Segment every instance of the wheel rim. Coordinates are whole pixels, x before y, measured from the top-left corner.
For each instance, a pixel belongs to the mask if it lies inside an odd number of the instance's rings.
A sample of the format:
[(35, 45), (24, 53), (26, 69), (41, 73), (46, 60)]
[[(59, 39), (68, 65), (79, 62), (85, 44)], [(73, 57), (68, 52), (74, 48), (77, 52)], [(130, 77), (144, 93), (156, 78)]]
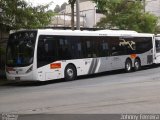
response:
[(67, 68), (67, 75), (71, 78), (72, 78), (74, 74), (73, 70), (69, 68), (68, 70)]
[(140, 66), (138, 61), (136, 61), (135, 64), (135, 68), (138, 69), (139, 69), (139, 65)]
[(131, 69), (131, 65), (128, 61), (126, 65), (127, 71), (130, 71)]

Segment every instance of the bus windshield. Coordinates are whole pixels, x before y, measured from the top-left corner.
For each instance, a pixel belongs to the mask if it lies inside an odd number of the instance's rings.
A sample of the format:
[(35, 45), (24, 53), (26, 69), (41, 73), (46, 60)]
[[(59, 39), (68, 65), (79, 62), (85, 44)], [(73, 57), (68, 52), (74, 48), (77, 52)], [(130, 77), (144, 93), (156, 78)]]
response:
[(33, 63), (33, 59), (35, 44), (37, 33), (36, 31), (22, 31), (24, 32), (19, 32), (11, 34), (9, 37), (7, 48), (6, 55), (6, 65), (9, 67), (24, 67), (32, 64)]

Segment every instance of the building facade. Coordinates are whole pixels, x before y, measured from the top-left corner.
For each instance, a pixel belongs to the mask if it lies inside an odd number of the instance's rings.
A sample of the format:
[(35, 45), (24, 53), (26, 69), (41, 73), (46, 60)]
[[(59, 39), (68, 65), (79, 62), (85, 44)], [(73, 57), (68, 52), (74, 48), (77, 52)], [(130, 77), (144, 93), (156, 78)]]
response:
[(160, 0), (145, 0), (145, 11), (148, 12), (149, 12), (157, 16), (158, 17), (160, 17)]
[[(89, 0), (79, 0), (79, 4), (80, 16), (80, 26), (83, 27), (88, 28), (92, 28), (96, 26), (97, 22), (98, 22), (101, 20), (99, 19), (103, 17), (103, 14), (97, 13), (96, 10), (96, 5), (93, 1)], [(67, 5), (65, 10), (61, 11), (58, 15), (54, 16), (50, 25), (48, 26), (53, 27), (55, 26), (56, 28), (57, 26), (70, 27), (71, 25), (71, 6), (69, 5)], [(75, 24), (76, 22), (76, 5), (75, 4), (75, 8), (74, 12), (75, 10)]]
[[(92, 28), (96, 26), (97, 22), (99, 22), (102, 17), (104, 17), (104, 15), (96, 12), (96, 4), (92, 2), (94, 1), (88, 0), (79, 0), (80, 4), (79, 6), (80, 8), (80, 26), (83, 27)], [(52, 23), (48, 26), (52, 27), (56, 26), (57, 28), (57, 26), (70, 27), (71, 25), (71, 9), (70, 5), (67, 5), (65, 10), (61, 11), (58, 16), (53, 17)], [(160, 17), (160, 0), (141, 0), (144, 5), (144, 10), (145, 12), (149, 12), (157, 16), (158, 17)], [(76, 4), (75, 6), (75, 24), (76, 22)]]

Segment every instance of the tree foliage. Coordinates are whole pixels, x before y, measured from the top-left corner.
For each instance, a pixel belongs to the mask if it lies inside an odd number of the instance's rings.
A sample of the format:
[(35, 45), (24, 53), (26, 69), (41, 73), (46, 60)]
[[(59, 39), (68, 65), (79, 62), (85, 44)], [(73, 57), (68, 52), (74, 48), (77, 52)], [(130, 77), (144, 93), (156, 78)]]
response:
[(54, 9), (54, 12), (58, 13), (66, 8), (67, 4), (65, 1), (61, 6), (57, 5), (56, 6)]
[(158, 20), (159, 19), (152, 14), (146, 12), (145, 14), (143, 10), (143, 5), (140, 1), (122, 0), (92, 0), (97, 3), (97, 7), (105, 16), (105, 17), (101, 19), (99, 23), (97, 24), (98, 26), (103, 28), (114, 29), (114, 28), (119, 29), (124, 29), (135, 30), (139, 32), (155, 32)]
[(60, 13), (61, 9), (59, 5), (56, 5), (55, 10), (54, 8), (54, 12), (58, 13), (59, 11)]
[(67, 3), (65, 1), (61, 6), (61, 10), (62, 10), (66, 9)]
[(51, 20), (51, 16), (53, 16), (53, 12), (49, 10), (48, 11), (49, 4), (45, 5), (41, 5), (34, 7), (30, 4), (23, 0), (1, 0), (0, 5), (1, 3), (0, 7), (2, 10), (2, 12), (0, 18), (0, 23), (4, 24), (8, 26), (12, 27), (12, 29), (16, 29), (25, 28), (29, 29), (32, 28), (36, 28), (43, 27), (49, 24)]

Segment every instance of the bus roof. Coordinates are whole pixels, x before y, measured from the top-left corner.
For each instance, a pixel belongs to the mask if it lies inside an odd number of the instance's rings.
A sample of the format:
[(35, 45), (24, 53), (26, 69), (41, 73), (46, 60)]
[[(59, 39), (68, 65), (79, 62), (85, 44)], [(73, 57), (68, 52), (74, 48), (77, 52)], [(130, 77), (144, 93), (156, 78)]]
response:
[(74, 30), (75, 31), (71, 30), (61, 30), (45, 29), (38, 29), (38, 34), (51, 35), (69, 35), (74, 36), (72, 35), (77, 36), (142, 36), (151, 37), (155, 34), (143, 33), (139, 33), (135, 31), (127, 30), (104, 30), (90, 31), (84, 30), (86, 31)]
[[(127, 30), (106, 30), (108, 29), (104, 30), (91, 31), (83, 30), (85, 31), (77, 30), (62, 30), (46, 29), (37, 29), (39, 35), (62, 35), (66, 36), (64, 35), (69, 36), (135, 36), (146, 37), (150, 37), (154, 36), (154, 34), (144, 33), (139, 33), (135, 31)], [(19, 30), (15, 32), (26, 31), (35, 31), (35, 29), (31, 30)]]

